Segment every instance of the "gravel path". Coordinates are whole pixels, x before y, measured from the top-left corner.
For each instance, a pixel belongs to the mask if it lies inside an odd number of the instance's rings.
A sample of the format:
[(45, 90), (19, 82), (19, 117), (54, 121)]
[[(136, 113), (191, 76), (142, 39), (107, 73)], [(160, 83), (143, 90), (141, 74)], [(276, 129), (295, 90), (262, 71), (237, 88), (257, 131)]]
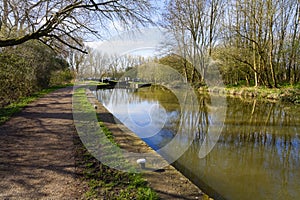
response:
[(72, 107), (72, 88), (68, 87), (57, 91), (47, 95), (26, 107), (22, 112), (16, 115), (9, 121), (0, 127), (0, 199), (79, 199), (81, 195), (79, 187), (81, 182), (76, 174), (75, 163), (75, 155), (74, 136), (76, 132), (73, 124)]

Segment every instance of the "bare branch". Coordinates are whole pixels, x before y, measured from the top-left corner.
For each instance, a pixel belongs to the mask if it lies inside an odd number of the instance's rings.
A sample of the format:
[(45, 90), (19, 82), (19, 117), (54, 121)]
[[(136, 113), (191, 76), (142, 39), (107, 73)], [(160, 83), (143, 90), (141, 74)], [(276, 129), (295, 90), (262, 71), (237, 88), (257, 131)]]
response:
[[(149, 23), (153, 23), (148, 15), (150, 11), (150, 4), (148, 4), (146, 0), (140, 1), (136, 1), (130, 0), (126, 1), (120, 0), (99, 1), (91, 0), (76, 0), (72, 1), (56, 0), (42, 0), (31, 2), (18, 0), (14, 1), (6, 1), (6, 10), (7, 14), (3, 17), (6, 21), (1, 20), (2, 25), (0, 29), (4, 33), (0, 35), (0, 47), (12, 46), (21, 44), (27, 41), (36, 39), (41, 40), (51, 37), (64, 45), (71, 47), (74, 45), (67, 45), (66, 40), (62, 37), (67, 37), (72, 40), (73, 40), (81, 34), (90, 34), (99, 36), (97, 31), (95, 30), (94, 25), (97, 22), (106, 29), (107, 24), (114, 23), (115, 20), (119, 21), (126, 26)], [(22, 6), (15, 6), (19, 2)], [(90, 19), (92, 16), (93, 20)]]
[(79, 48), (73, 45), (71, 45), (71, 44), (64, 41), (59, 37), (57, 35), (53, 35), (49, 34), (48, 36), (52, 38), (54, 38), (65, 45), (71, 48), (79, 51), (86, 54), (88, 53), (86, 51)]

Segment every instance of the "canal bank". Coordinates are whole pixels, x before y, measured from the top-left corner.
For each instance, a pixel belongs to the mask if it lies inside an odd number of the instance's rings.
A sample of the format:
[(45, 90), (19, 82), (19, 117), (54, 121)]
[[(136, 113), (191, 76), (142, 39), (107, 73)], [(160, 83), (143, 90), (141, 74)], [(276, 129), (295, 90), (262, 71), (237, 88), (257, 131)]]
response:
[(243, 99), (256, 99), (272, 101), (278, 101), (286, 103), (300, 104), (300, 89), (291, 87), (285, 88), (275, 88), (269, 89), (271, 88), (240, 87), (220, 88), (222, 87), (213, 87), (209, 88), (199, 88), (198, 91), (201, 92), (208, 92), (220, 95), (225, 95), (233, 97), (239, 97)]
[[(191, 143), (189, 147), (177, 161), (180, 165), (175, 168), (195, 183), (200, 188), (210, 194), (201, 184), (202, 181), (227, 199), (247, 199), (252, 200), (255, 193), (255, 199), (298, 199), (300, 190), (297, 186), (300, 178), (299, 167), (299, 131), (300, 119), (298, 115), (300, 109), (297, 105), (254, 99), (243, 100), (239, 98), (226, 97), (226, 111), (219, 111), (224, 108), (217, 105), (213, 108), (210, 98), (224, 100), (224, 96), (199, 94), (198, 98), (199, 108), (181, 106), (173, 92), (160, 87), (150, 88), (135, 90), (125, 89), (103, 90), (93, 91), (93, 93), (104, 106), (150, 146), (158, 152), (167, 144), (176, 142), (175, 147), (180, 147), (185, 144)], [(222, 131), (212, 151), (204, 158), (198, 157), (206, 135), (210, 135), (217, 125), (223, 125)], [(221, 119), (219, 113), (225, 113), (225, 117)]]
[[(146, 179), (150, 187), (155, 190), (161, 199), (211, 199), (197, 187), (188, 179), (178, 171), (172, 166), (168, 165), (162, 169), (156, 170), (147, 170), (147, 169), (152, 168), (146, 165), (146, 170), (142, 170), (142, 174)], [(121, 124), (117, 124), (113, 116), (95, 97), (91, 91), (87, 90), (87, 96), (92, 105), (97, 107), (96, 111), (99, 118), (99, 120), (103, 122), (104, 126), (111, 130), (113, 134), (114, 140), (119, 144), (122, 149), (132, 152), (146, 153), (147, 152), (154, 152), (146, 143), (125, 127)]]

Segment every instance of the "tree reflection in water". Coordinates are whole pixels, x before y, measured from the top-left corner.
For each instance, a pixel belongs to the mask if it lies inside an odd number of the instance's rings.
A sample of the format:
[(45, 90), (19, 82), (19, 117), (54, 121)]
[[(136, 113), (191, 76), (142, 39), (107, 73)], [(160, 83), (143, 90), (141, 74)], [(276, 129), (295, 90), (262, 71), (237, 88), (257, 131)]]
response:
[[(300, 125), (299, 106), (253, 100), (245, 101), (235, 98), (227, 98), (226, 120), (217, 144), (205, 158), (200, 159), (198, 155), (200, 147), (208, 133), (211, 125), (215, 120), (212, 116), (211, 97), (207, 95), (198, 95), (199, 109), (186, 107), (181, 110), (178, 100), (174, 94), (165, 88), (145, 88), (138, 90), (118, 90), (118, 98), (114, 98), (116, 102), (111, 102), (112, 91), (106, 90), (98, 91), (97, 95), (104, 105), (109, 104), (113, 107), (129, 99), (131, 104), (149, 105), (159, 104), (158, 109), (164, 110), (167, 118), (162, 129), (156, 134), (151, 137), (143, 139), (154, 149), (159, 149), (173, 139), (176, 134), (181, 134), (176, 144), (190, 142), (192, 146), (174, 164), (178, 169), (208, 193), (216, 198), (235, 199), (300, 199), (300, 189), (299, 185), (300, 177)], [(119, 111), (115, 109), (113, 114), (120, 115)], [(158, 122), (162, 119), (158, 117), (152, 121)]]

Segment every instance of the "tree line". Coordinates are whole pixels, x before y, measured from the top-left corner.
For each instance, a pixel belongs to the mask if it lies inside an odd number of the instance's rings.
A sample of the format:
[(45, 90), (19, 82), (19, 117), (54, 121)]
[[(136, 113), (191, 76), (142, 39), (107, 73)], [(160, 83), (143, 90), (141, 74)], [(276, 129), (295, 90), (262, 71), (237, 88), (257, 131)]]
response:
[(127, 76), (133, 78), (137, 76), (133, 69), (149, 61), (148, 59), (142, 56), (126, 54), (122, 55), (116, 54), (109, 54), (105, 52), (97, 50), (98, 49), (87, 48), (88, 55), (85, 55), (75, 51), (70, 58), (69, 63), (71, 64), (71, 68), (75, 71), (78, 79), (86, 79), (91, 78), (89, 79), (99, 80), (102, 78), (107, 77), (119, 79), (123, 76)]
[[(165, 7), (160, 25), (166, 30), (170, 38), (163, 46), (168, 52), (172, 51), (174, 53), (156, 61), (162, 64), (170, 64), (184, 75), (187, 81), (191, 82), (196, 86), (209, 83), (210, 79), (221, 78), (215, 72), (221, 72), (222, 79), (225, 84), (233, 85), (244, 84), (250, 86), (278, 87), (285, 84), (297, 84), (300, 79), (300, 50), (299, 46), (300, 36), (299, 26), (300, 16), (300, 2), (292, 0), (170, 0), (165, 2)], [(105, 39), (111, 27), (122, 26), (125, 30), (153, 24), (151, 17), (154, 10), (150, 0), (115, 0), (109, 1), (87, 0), (39, 0), (35, 1), (19, 0), (2, 0), (0, 4), (0, 52), (2, 85), (6, 85), (11, 89), (3, 88), (1, 92), (24, 95), (36, 88), (46, 87), (51, 83), (49, 75), (69, 68), (75, 74), (87, 77), (115, 76), (119, 77), (127, 70), (146, 61), (141, 58), (132, 58), (93, 52), (84, 45), (84, 40), (91, 38)], [(36, 86), (22, 88), (26, 79), (26, 85), (36, 82)], [(11, 98), (2, 94), (2, 99)], [(20, 85), (12, 87), (12, 83)]]
[[(241, 83), (248, 85), (272, 87), (277, 87), (283, 84), (294, 84), (300, 81), (300, 50), (299, 46), (300, 42), (300, 32), (299, 28), (300, 16), (300, 2), (293, 0), (204, 0), (200, 1), (196, 0), (172, 0), (167, 2), (163, 20), (162, 26), (167, 29), (170, 35), (173, 39), (169, 41), (168, 48), (171, 48), (194, 66), (202, 74), (202, 82), (206, 78), (211, 66), (210, 64), (212, 60), (217, 60), (216, 64), (221, 71), (224, 83), (235, 85)], [(186, 68), (186, 62), (181, 67)]]

